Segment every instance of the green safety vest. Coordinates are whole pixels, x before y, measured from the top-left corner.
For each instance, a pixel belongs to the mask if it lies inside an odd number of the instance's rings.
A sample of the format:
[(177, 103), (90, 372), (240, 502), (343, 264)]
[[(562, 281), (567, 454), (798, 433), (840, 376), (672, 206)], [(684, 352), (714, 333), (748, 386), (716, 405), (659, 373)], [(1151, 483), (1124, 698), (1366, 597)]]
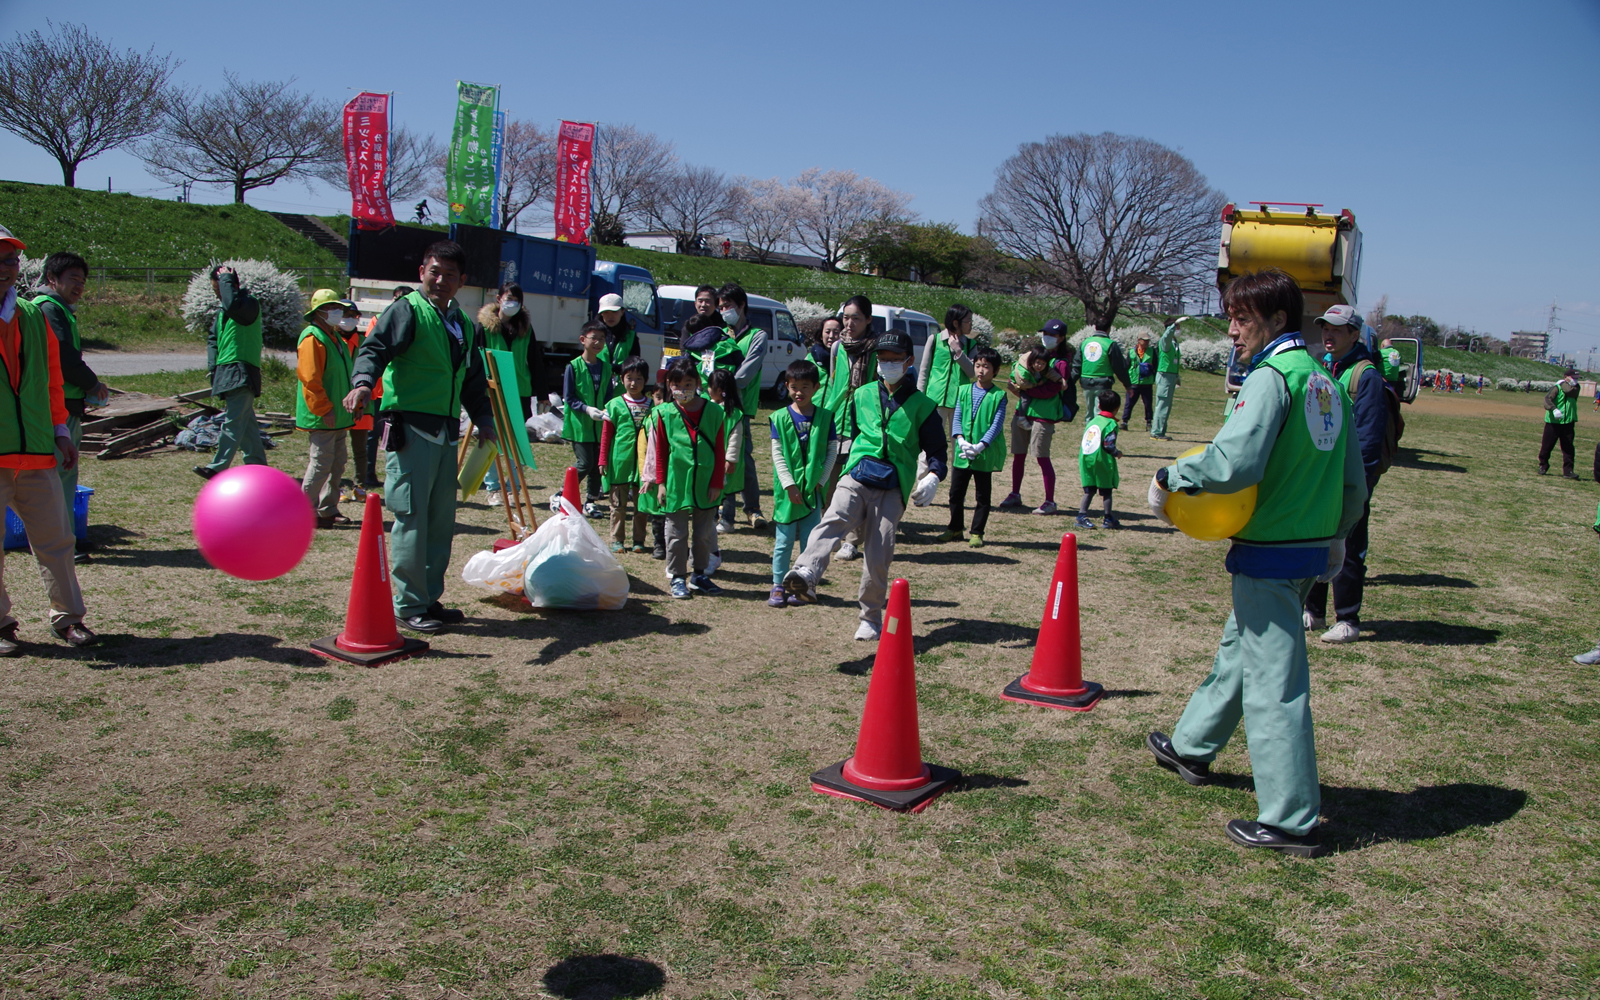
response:
[[(945, 330), (930, 334), (928, 356), (925, 362), (928, 366), (927, 386), (923, 391), (939, 407), (954, 408), (964, 387), (971, 384), (971, 379), (957, 363), (945, 337)], [(963, 353), (971, 349), (972, 339), (963, 337), (961, 341)]]
[(834, 417), (836, 432), (840, 439), (852, 439), (856, 433), (856, 426), (853, 397), (849, 390), (849, 353), (843, 349), (842, 341), (836, 341), (830, 352), (829, 369), (819, 404), (830, 410)]
[[(965, 440), (974, 443), (980, 441), (991, 425), (1005, 397), (1005, 393), (996, 386), (988, 390), (979, 404), (974, 414), (972, 406), (972, 392), (970, 384), (961, 391), (955, 405)], [(956, 452), (951, 460), (953, 467), (968, 469), (975, 472), (994, 472), (1003, 468), (1005, 461), (1004, 435), (1003, 429), (978, 457), (969, 461)]]
[(1156, 369), (1157, 373), (1176, 373), (1180, 372), (1181, 351), (1174, 336), (1168, 346), (1157, 345), (1158, 357)]
[[(741, 389), (741, 404), (744, 415), (751, 418), (758, 412), (763, 368), (758, 366), (755, 376), (748, 385)], [(737, 342), (740, 350), (748, 359), (753, 341), (756, 335), (763, 332), (752, 326), (747, 331), (746, 335)]]
[(217, 341), (216, 366), (240, 362), (259, 368), (262, 360), (263, 330), (260, 314), (251, 324), (240, 324), (227, 317), (225, 313), (219, 310), (217, 321)]
[(641, 454), (647, 436), (640, 433), (649, 417), (651, 407), (648, 403), (637, 420), (627, 402), (621, 395), (608, 401), (605, 410), (615, 430), (602, 485), (608, 494), (615, 485), (640, 484)]
[[(66, 317), (68, 328), (67, 332), (73, 349), (81, 351), (81, 342), (78, 322), (71, 308), (58, 297), (51, 293), (42, 293), (32, 300), (36, 304), (48, 299), (56, 303)], [(79, 386), (63, 381), (63, 397), (70, 399), (81, 399), (86, 398), (86, 391)]]
[(1115, 341), (1108, 337), (1099, 335), (1092, 335), (1084, 340), (1079, 349), (1081, 359), (1081, 377), (1087, 379), (1111, 379), (1115, 374), (1109, 359), (1109, 352)]
[(342, 335), (330, 335), (313, 324), (306, 327), (299, 336), (296, 347), (310, 337), (321, 341), (325, 349), (325, 362), (322, 381), (324, 393), (333, 404), (332, 410), (325, 416), (316, 415), (308, 405), (304, 386), (296, 393), (295, 418), (297, 427), (308, 430), (342, 430), (354, 425), (356, 417), (342, 406), (342, 400), (350, 392), (353, 372), (353, 358)]
[(1103, 446), (1106, 436), (1116, 432), (1117, 420), (1098, 413), (1087, 421), (1080, 445), (1080, 473), (1081, 485), (1086, 488), (1115, 489), (1120, 485), (1118, 462), (1110, 449)]
[[(586, 406), (602, 407), (610, 397), (612, 389), (612, 365), (603, 352), (596, 358), (601, 367), (598, 388), (589, 375), (588, 365), (581, 354), (570, 362), (568, 367), (574, 370), (574, 381), (579, 397)], [(588, 443), (600, 441), (600, 429), (597, 423), (578, 407), (567, 406), (563, 415), (562, 437), (569, 441)]]
[(1575, 423), (1577, 419), (1577, 399), (1579, 394), (1575, 393), (1570, 396), (1558, 389), (1555, 394), (1556, 398), (1556, 410), (1545, 410), (1545, 423), (1563, 425)]
[(667, 444), (666, 497), (660, 507), (662, 513), (675, 513), (692, 508), (702, 510), (715, 509), (721, 500), (711, 500), (710, 485), (715, 470), (724, 460), (723, 454), (716, 446), (716, 439), (724, 424), (724, 410), (717, 404), (708, 401), (703, 404), (698, 430), (692, 436), (681, 407), (675, 403), (656, 408), (660, 414), (655, 433), (665, 436)]
[(419, 292), (413, 291), (403, 298), (412, 312), (414, 328), (412, 341), (407, 348), (388, 363), (382, 377), (382, 411), (405, 411), (429, 414), (454, 419), (461, 413), (461, 394), (469, 359), (478, 348), (475, 324), (461, 315), (463, 346), (459, 363), (455, 361), (452, 349), (453, 337), (447, 329), (439, 310)]
[(1153, 365), (1150, 374), (1141, 376), (1139, 372), (1139, 365), (1142, 360), (1148, 360), (1151, 354), (1157, 354), (1159, 363), (1159, 352), (1152, 344), (1144, 359), (1138, 356), (1137, 344), (1128, 359), (1130, 374), (1130, 384), (1135, 385), (1153, 384), (1156, 369)]
[(885, 419), (882, 402), (883, 382), (876, 380), (857, 389), (852, 398), (856, 416), (856, 432), (847, 462), (847, 471), (852, 470), (861, 459), (871, 457), (887, 460), (896, 467), (903, 503), (907, 502), (913, 487), (918, 458), (921, 451), (918, 436), (919, 428), (935, 410), (934, 402), (920, 391), (914, 391)]
[(1299, 544), (1328, 541), (1336, 534), (1342, 510), (1344, 482), (1345, 449), (1353, 445), (1353, 408), (1348, 394), (1305, 349), (1290, 349), (1267, 359), (1262, 365), (1281, 373), (1291, 397), (1287, 417), (1270, 453), (1258, 491), (1254, 514), (1235, 539), (1256, 544)]
[(17, 390), (13, 391), (9, 377), (0, 378), (0, 455), (55, 456), (56, 447), (50, 395), (49, 346), (48, 340), (52, 335), (42, 311), (33, 303), (19, 298), (15, 304), (15, 315), (19, 328), (18, 360), (21, 367)]
[(821, 477), (826, 461), (833, 422), (831, 412), (822, 406), (815, 407), (806, 439), (801, 441), (790, 406), (769, 414), (769, 425), (777, 436), (781, 452), (795, 484), (809, 503), (797, 504), (790, 499), (788, 491), (779, 484), (775, 484), (773, 496), (775, 523), (786, 524), (800, 521), (822, 506), (826, 484)]
[(1387, 381), (1394, 382), (1400, 381), (1402, 376), (1400, 365), (1401, 356), (1398, 349), (1391, 347), (1380, 352), (1383, 368), (1383, 376)]
[[(483, 330), (486, 349), (503, 351), (512, 354), (515, 372), (518, 383), (515, 395), (524, 398), (531, 398), (534, 394), (528, 360), (528, 342), (531, 338), (531, 332), (524, 337), (509, 338), (504, 334), (503, 327), (501, 331)], [(507, 393), (508, 400), (514, 394)], [(503, 391), (510, 387), (501, 387)]]
[[(1017, 416), (1055, 422), (1061, 421), (1064, 417), (1065, 412), (1060, 393), (1055, 396), (1047, 398), (1018, 397)], [(1024, 383), (1032, 381), (1037, 385), (1042, 385), (1044, 380), (1039, 378), (1025, 367), (1020, 360), (1013, 365), (1011, 376), (1013, 382)]]
[(625, 337), (614, 344), (609, 344), (602, 352), (601, 356), (609, 361), (613, 370), (619, 371), (626, 360), (630, 356), (637, 338), (636, 331), (630, 326)]

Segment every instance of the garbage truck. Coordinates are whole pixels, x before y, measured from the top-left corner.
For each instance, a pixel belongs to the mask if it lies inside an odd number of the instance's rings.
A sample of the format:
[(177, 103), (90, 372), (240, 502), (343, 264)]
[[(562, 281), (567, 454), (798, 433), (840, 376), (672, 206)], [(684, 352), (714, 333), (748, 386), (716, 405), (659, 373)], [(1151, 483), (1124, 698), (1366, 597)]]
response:
[[(1236, 276), (1271, 268), (1278, 268), (1293, 278), (1304, 294), (1305, 311), (1300, 328), (1310, 337), (1315, 331), (1314, 321), (1336, 303), (1356, 306), (1362, 239), (1354, 214), (1347, 208), (1336, 213), (1320, 211), (1324, 205), (1309, 203), (1249, 202), (1253, 208), (1242, 209), (1231, 202), (1224, 207), (1216, 278), (1219, 290)], [(1397, 386), (1402, 401), (1411, 402), (1419, 392), (1422, 370), (1422, 344), (1416, 338), (1391, 338), (1391, 345), (1400, 352), (1401, 386)], [(1233, 358), (1228, 368), (1228, 392), (1237, 393), (1243, 367)], [(1377, 354), (1377, 332), (1363, 325), (1363, 340)]]
[(664, 330), (654, 278), (646, 268), (599, 259), (593, 246), (453, 223), (447, 231), (419, 226), (398, 226), (376, 231), (359, 230), (352, 220), (347, 268), (351, 296), (365, 315), (374, 316), (390, 303), (396, 286), (417, 286), (422, 254), (429, 244), (447, 238), (461, 244), (468, 258), (465, 281), (455, 297), (463, 312), (473, 318), (484, 303), (494, 299), (502, 282), (517, 282), (524, 291), (524, 308), (545, 351), (545, 385), (534, 387), (536, 398), (560, 389), (562, 370), (581, 350), (577, 342), (583, 325), (595, 314), (601, 296), (618, 293), (638, 336), (641, 354), (654, 372), (660, 367), (664, 348), (676, 347), (676, 338)]

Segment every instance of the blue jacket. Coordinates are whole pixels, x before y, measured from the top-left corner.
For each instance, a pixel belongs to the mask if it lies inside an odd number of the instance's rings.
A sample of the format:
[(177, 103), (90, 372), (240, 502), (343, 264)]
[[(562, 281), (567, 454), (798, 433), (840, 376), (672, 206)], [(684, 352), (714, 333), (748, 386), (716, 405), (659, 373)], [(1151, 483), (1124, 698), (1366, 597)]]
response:
[(1341, 377), (1360, 360), (1372, 362), (1373, 368), (1362, 375), (1359, 384), (1350, 388), (1354, 408), (1353, 421), (1361, 453), (1369, 495), (1380, 477), (1377, 467), (1380, 460), (1389, 418), (1382, 362), (1358, 341), (1348, 354), (1334, 362), (1333, 371), (1334, 377)]

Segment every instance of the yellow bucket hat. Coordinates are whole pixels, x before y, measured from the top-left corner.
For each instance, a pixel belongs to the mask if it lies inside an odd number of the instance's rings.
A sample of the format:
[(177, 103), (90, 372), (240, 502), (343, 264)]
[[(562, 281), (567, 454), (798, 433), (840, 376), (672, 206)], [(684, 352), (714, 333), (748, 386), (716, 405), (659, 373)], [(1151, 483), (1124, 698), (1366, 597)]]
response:
[(308, 307), (304, 315), (308, 321), (314, 313), (330, 304), (337, 304), (349, 309), (353, 309), (354, 305), (340, 296), (335, 290), (325, 288), (314, 291)]

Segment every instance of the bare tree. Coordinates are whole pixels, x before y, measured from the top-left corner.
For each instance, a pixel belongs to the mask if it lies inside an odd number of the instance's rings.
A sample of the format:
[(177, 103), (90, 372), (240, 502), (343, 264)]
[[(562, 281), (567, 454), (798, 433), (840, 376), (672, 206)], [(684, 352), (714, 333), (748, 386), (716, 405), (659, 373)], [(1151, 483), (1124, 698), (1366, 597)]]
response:
[(1366, 318), (1366, 324), (1375, 330), (1382, 331), (1384, 327), (1384, 321), (1387, 314), (1387, 294), (1383, 294), (1372, 309), (1368, 311)]
[(243, 82), (229, 72), (222, 92), (201, 97), (190, 94), (177, 95), (168, 106), (162, 131), (140, 146), (139, 154), (158, 177), (233, 187), (234, 201), (241, 204), (247, 192), (287, 178), (310, 178), (324, 165), (343, 161), (339, 109), (332, 103), (290, 90), (292, 80), (280, 82)]
[(654, 224), (675, 237), (678, 253), (693, 253), (699, 249), (702, 236), (714, 225), (729, 222), (736, 218), (745, 199), (745, 190), (711, 167), (688, 166), (668, 174), (649, 189), (644, 199), (643, 213)]
[(802, 199), (778, 178), (756, 179), (741, 177), (735, 181), (746, 192), (733, 226), (735, 235), (748, 247), (750, 256), (759, 263), (766, 263), (793, 240), (796, 219)]
[(793, 189), (799, 201), (794, 236), (795, 242), (823, 260), (826, 270), (836, 270), (839, 262), (850, 254), (853, 241), (864, 236), (869, 222), (897, 217), (911, 217), (907, 210), (912, 196), (891, 189), (875, 180), (857, 175), (854, 171), (811, 169), (805, 171), (795, 179)]
[(76, 169), (86, 160), (152, 134), (160, 127), (162, 113), (168, 103), (170, 77), (179, 64), (169, 55), (157, 56), (154, 47), (142, 54), (129, 50), (120, 54), (80, 25), (65, 25), (48, 38), (37, 31), (18, 35), (12, 44), (0, 50), (0, 127), (49, 152), (61, 166), (64, 186), (74, 187)]
[(619, 245), (626, 228), (641, 216), (647, 194), (669, 173), (676, 161), (673, 144), (651, 133), (643, 132), (631, 125), (604, 125), (598, 127), (594, 145), (594, 161), (591, 174), (593, 240), (597, 244)]
[[(444, 156), (444, 148), (441, 142), (432, 135), (419, 135), (401, 125), (390, 131), (385, 178), (386, 196), (391, 203), (407, 199), (424, 192), (433, 179), (439, 157)], [(349, 182), (346, 164), (341, 160), (323, 164), (314, 169), (315, 176), (339, 190), (347, 190)]]
[(504, 131), (501, 180), (501, 225), (503, 229), (512, 229), (518, 217), (526, 210), (554, 198), (557, 169), (557, 145), (555, 133), (530, 122), (514, 120), (508, 122)]
[(1029, 267), (1036, 282), (1080, 299), (1091, 324), (1107, 330), (1124, 302), (1142, 285), (1181, 286), (1215, 257), (1223, 198), (1182, 154), (1149, 140), (1104, 133), (1050, 136), (1042, 142), (1026, 143), (997, 169), (995, 189), (980, 201), (982, 232)]

